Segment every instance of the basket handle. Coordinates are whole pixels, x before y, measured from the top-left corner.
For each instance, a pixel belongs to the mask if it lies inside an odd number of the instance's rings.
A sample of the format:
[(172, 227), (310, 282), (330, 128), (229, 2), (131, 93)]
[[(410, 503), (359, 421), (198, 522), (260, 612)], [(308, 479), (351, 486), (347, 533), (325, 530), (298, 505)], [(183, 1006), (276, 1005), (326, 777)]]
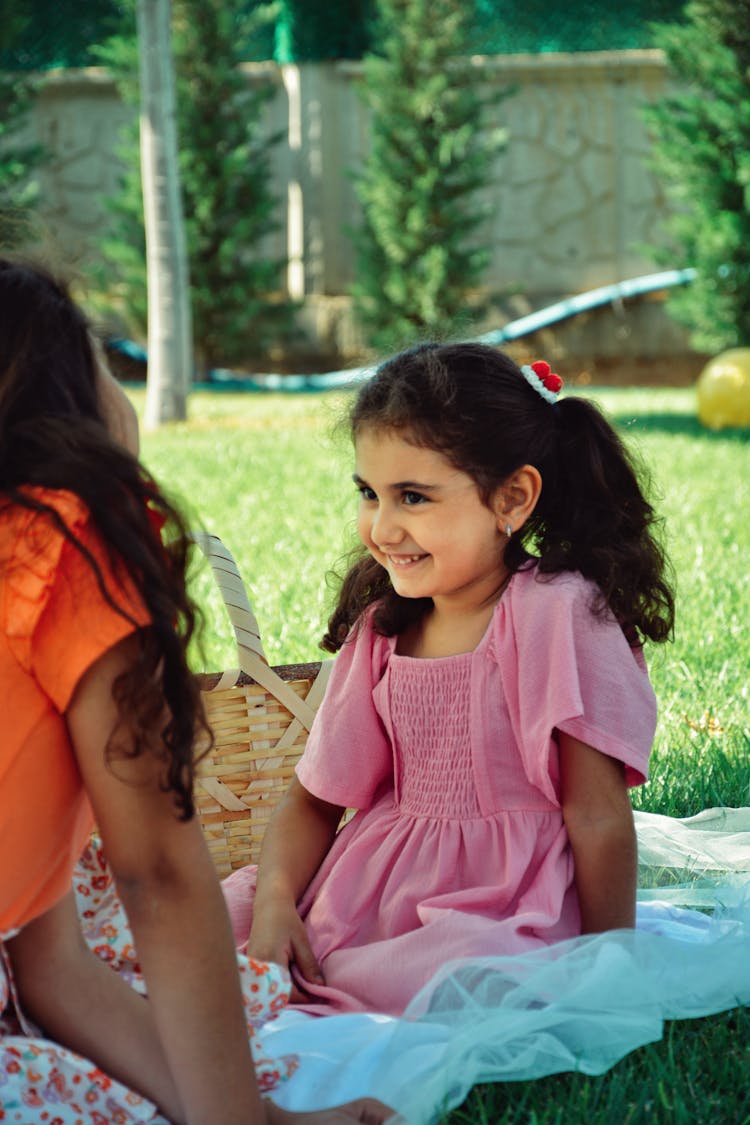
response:
[(234, 631), (240, 668), (224, 674), (210, 690), (214, 691), (233, 686), (238, 682), (242, 671), (271, 693), (308, 731), (311, 727), (316, 711), (304, 700), (269, 666), (264, 652), (257, 620), (251, 606), (244, 583), (232, 554), (217, 536), (201, 531), (193, 531), (190, 536), (206, 557), (227, 610)]

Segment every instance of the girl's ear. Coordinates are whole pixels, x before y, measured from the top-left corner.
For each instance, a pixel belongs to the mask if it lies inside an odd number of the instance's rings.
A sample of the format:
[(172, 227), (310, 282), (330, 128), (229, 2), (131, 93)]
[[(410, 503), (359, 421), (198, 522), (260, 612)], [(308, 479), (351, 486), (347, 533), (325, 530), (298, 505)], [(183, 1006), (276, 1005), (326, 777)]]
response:
[(510, 475), (497, 490), (491, 506), (496, 516), (498, 527), (506, 534), (512, 534), (520, 529), (533, 512), (539, 499), (542, 486), (541, 474), (533, 465), (525, 464)]

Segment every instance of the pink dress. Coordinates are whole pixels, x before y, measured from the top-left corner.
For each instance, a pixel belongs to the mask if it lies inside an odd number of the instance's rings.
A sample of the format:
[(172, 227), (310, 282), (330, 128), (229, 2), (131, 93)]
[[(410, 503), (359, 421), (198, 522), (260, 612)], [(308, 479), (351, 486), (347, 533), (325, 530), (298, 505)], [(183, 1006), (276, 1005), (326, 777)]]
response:
[(326, 988), (305, 986), (335, 1011), (367, 1010), (398, 1014), (438, 969), (454, 959), (516, 953), (576, 935), (580, 930), (572, 859), (559, 802), (557, 730), (563, 730), (624, 763), (629, 786), (645, 781), (656, 716), (655, 702), (641, 651), (631, 649), (612, 615), (595, 616), (590, 609), (595, 588), (575, 573), (537, 580), (534, 567), (515, 575), (495, 609), (486, 634), (473, 652), (437, 659), (419, 659), (395, 654), (396, 639), (377, 636), (368, 617), (338, 654), (329, 687), (296, 773), (305, 787), (322, 800), (360, 810), (340, 833), (300, 902), (300, 912), (326, 979)]

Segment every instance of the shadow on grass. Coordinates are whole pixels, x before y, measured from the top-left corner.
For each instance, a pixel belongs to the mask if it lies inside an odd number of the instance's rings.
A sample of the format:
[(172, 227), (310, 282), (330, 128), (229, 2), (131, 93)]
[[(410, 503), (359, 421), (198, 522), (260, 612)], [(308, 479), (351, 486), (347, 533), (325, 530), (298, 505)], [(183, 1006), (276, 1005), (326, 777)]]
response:
[(717, 431), (711, 430), (703, 426), (695, 415), (690, 413), (652, 412), (643, 413), (613, 412), (609, 417), (619, 428), (626, 432), (641, 433), (659, 433), (690, 437), (710, 441), (722, 441), (743, 444), (750, 442), (750, 428), (729, 428)]

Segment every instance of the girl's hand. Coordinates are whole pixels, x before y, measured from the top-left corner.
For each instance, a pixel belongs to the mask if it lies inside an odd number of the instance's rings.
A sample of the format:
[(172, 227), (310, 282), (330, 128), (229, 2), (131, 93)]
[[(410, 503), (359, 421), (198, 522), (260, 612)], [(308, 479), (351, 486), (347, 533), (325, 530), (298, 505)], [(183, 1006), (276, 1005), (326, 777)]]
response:
[(268, 1125), (347, 1125), (354, 1122), (364, 1125), (380, 1125), (394, 1117), (394, 1110), (375, 1099), (362, 1098), (331, 1109), (307, 1112), (295, 1112), (283, 1110), (272, 1102), (266, 1102), (266, 1113)]
[[(319, 984), (325, 983), (321, 969), (310, 946), (306, 930), (294, 905), (276, 900), (266, 905), (256, 900), (254, 916), (247, 947), (248, 956), (258, 960), (275, 962), (290, 969), (293, 965), (304, 980)], [(293, 984), (291, 998), (292, 1002), (304, 1002), (308, 997)]]
[[(311, 948), (307, 933), (296, 909), (297, 904), (331, 846), (344, 809), (315, 798), (294, 775), (287, 791), (274, 812), (265, 831), (258, 868), (251, 929), (247, 949), (250, 956), (296, 968), (299, 980), (324, 984), (322, 973)], [(302, 1002), (308, 998), (298, 988), (292, 987), (291, 1002)]]

